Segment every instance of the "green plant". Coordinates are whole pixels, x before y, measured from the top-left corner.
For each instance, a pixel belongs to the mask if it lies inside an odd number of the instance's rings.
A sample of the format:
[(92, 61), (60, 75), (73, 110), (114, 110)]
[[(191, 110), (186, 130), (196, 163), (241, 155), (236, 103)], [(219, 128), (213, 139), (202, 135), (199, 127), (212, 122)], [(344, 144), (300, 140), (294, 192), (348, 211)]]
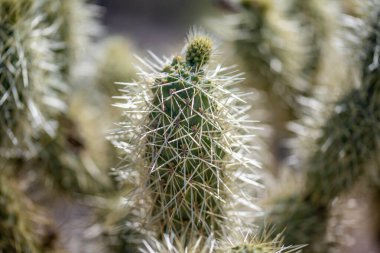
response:
[(82, 134), (76, 123), (72, 119), (69, 115), (60, 114), (57, 118), (58, 126), (57, 133), (54, 138), (44, 135), (39, 142), (45, 148), (39, 152), (38, 157), (30, 160), (24, 165), (26, 169), (30, 169), (37, 168), (38, 180), (43, 182), (48, 188), (57, 190), (63, 193), (74, 195), (79, 193), (86, 194), (98, 194), (112, 191), (114, 189), (111, 183), (110, 176), (97, 166), (88, 150), (88, 145), (83, 138)]
[(126, 152), (124, 171), (139, 172), (141, 184), (128, 199), (132, 206), (144, 205), (147, 212), (139, 215), (145, 216), (146, 228), (155, 231), (158, 238), (163, 238), (165, 234), (173, 233), (175, 237), (189, 239), (214, 235), (218, 237), (222, 235), (224, 226), (231, 222), (232, 218), (226, 213), (237, 203), (252, 204), (233, 192), (235, 188), (243, 189), (242, 183), (249, 182), (255, 186), (255, 176), (251, 173), (255, 163), (243, 157), (250, 148), (251, 138), (245, 134), (249, 128), (245, 113), (248, 108), (242, 102), (240, 92), (231, 86), (242, 80), (239, 73), (230, 68), (223, 68), (219, 64), (215, 70), (210, 70), (209, 62), (212, 57), (213, 45), (210, 37), (197, 33), (190, 35), (184, 53), (170, 60), (161, 60), (152, 54), (153, 60), (141, 60), (148, 69), (142, 71), (142, 79), (136, 83), (127, 83), (123, 90), (124, 94), (121, 98), (128, 102), (116, 104), (125, 110), (125, 119), (121, 126), (125, 128), (115, 134), (120, 139), (114, 142)]
[(109, 97), (119, 94), (118, 90), (119, 88), (114, 82), (124, 82), (128, 80), (132, 80), (135, 76), (135, 71), (132, 56), (135, 51), (130, 42), (122, 37), (118, 37), (114, 36), (116, 37), (111, 37), (104, 41), (102, 47), (103, 47), (103, 51), (97, 66), (97, 73), (96, 82), (103, 94), (105, 94)]
[(0, 173), (0, 248), (0, 252), (29, 253), (54, 252), (56, 235), (49, 221), (40, 210), (36, 208), (18, 188), (16, 184), (9, 178)]
[(284, 143), (284, 138), (289, 136), (290, 133), (286, 126), (288, 122), (296, 118), (299, 107), (298, 97), (307, 93), (310, 88), (310, 86), (302, 72), (307, 59), (306, 40), (298, 30), (299, 24), (293, 19), (288, 17), (282, 6), (271, 0), (243, 0), (238, 2), (239, 12), (228, 17), (229, 25), (232, 29), (232, 33), (227, 39), (232, 39), (235, 47), (239, 55), (243, 60), (242, 65), (248, 74), (247, 84), (261, 91), (265, 97), (265, 104), (264, 108), (267, 113), (262, 121), (273, 128), (271, 135), (263, 138), (268, 144), (271, 151), (274, 155), (274, 159), (269, 163), (270, 167), (275, 167), (276, 172), (279, 163), (283, 162), (284, 154), (282, 147)]
[(282, 106), (294, 105), (295, 101), (295, 95), (298, 95), (305, 90), (305, 83), (298, 77), (303, 65), (305, 61), (303, 52), (304, 42), (297, 32), (297, 24), (286, 17), (284, 12), (271, 0), (244, 0), (240, 2), (242, 10), (237, 17), (236, 35), (235, 43), (238, 51), (245, 61), (245, 65), (250, 74), (256, 88), (272, 91), (282, 102)]
[(55, 41), (52, 36), (56, 31), (55, 27), (51, 24), (46, 23), (43, 15), (39, 10), (39, 1), (23, 1), (5, 0), (0, 2), (0, 58), (0, 98), (1, 102), (0, 113), (2, 120), (0, 124), (0, 153), (2, 157), (31, 157), (36, 155), (40, 148), (36, 143), (36, 139), (44, 132), (51, 137), (55, 135), (54, 117), (58, 112), (64, 110), (65, 104), (60, 100), (59, 95), (66, 87), (59, 77), (59, 67), (55, 60), (54, 47)]
[(290, 17), (297, 17), (300, 26), (299, 31), (307, 42), (307, 47), (306, 56), (307, 60), (305, 65), (303, 67), (303, 72), (310, 81), (315, 85), (317, 80), (318, 74), (323, 63), (322, 61), (328, 44), (332, 43), (331, 38), (333, 33), (337, 27), (338, 17), (340, 14), (338, 11), (337, 4), (332, 1), (318, 0), (302, 1), (304, 0), (293, 0), (289, 2), (287, 13)]
[[(378, 141), (380, 134), (378, 127), (380, 116), (380, 104), (378, 99), (380, 92), (379, 80), (378, 49), (380, 40), (378, 20), (379, 14), (377, 13), (370, 27), (370, 32), (363, 46), (364, 50), (361, 73), (361, 84), (359, 88), (352, 88), (340, 99), (334, 104), (334, 109), (322, 128), (314, 149), (305, 166), (306, 173), (304, 187), (290, 198), (283, 198), (274, 204), (273, 211), (268, 213), (268, 219), (272, 224), (277, 225), (280, 231), (285, 229), (285, 239), (299, 244), (305, 243), (310, 244), (309, 251), (314, 252), (325, 252), (327, 248), (323, 247), (328, 214), (331, 204), (334, 199), (350, 189), (365, 175), (372, 174), (369, 164), (378, 156)], [(299, 233), (300, 229), (307, 232)], [(373, 175), (368, 178), (373, 181)], [(294, 206), (304, 206), (295, 209)], [(304, 222), (309, 220), (315, 220), (312, 222)], [(301, 226), (294, 226), (303, 222)], [(322, 219), (317, 218), (322, 214)]]

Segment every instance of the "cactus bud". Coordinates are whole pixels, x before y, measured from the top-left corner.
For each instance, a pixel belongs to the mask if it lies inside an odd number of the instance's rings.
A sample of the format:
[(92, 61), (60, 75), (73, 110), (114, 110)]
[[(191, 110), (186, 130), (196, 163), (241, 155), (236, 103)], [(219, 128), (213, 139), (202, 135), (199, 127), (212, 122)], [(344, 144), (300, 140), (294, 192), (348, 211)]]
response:
[(212, 42), (210, 38), (202, 36), (200, 36), (192, 39), (189, 43), (186, 50), (186, 62), (191, 66), (193, 66), (198, 69), (200, 68), (209, 62), (212, 51)]

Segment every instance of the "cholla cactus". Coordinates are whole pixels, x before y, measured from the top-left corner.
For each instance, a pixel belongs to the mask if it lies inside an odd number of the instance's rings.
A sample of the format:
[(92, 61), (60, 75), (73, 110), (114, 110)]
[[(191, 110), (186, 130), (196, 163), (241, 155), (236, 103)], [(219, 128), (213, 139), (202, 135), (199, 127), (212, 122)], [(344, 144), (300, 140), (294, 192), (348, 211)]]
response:
[(229, 16), (225, 19), (232, 28), (232, 32), (226, 39), (232, 38), (237, 51), (244, 61), (243, 65), (248, 73), (248, 78), (247, 83), (255, 88), (262, 90), (266, 98), (265, 110), (268, 112), (262, 121), (274, 128), (270, 136), (263, 136), (263, 138), (269, 145), (272, 153), (275, 154), (275, 160), (268, 162), (271, 167), (275, 167), (274, 171), (277, 170), (276, 162), (282, 162), (284, 154), (281, 149), (285, 137), (290, 136), (286, 126), (289, 121), (295, 118), (295, 113), (299, 106), (297, 99), (299, 95), (306, 94), (310, 87), (309, 83), (306, 82), (302, 73), (303, 68), (307, 60), (305, 48), (306, 43), (304, 36), (300, 36), (297, 22), (286, 16), (286, 13), (283, 8), (272, 0), (240, 0), (234, 2), (239, 2), (240, 9), (239, 13)]
[(23, 253), (28, 252), (32, 253), (47, 252), (53, 252), (56, 235), (49, 222), (31, 203), (11, 180), (2, 174), (0, 174), (0, 248), (0, 252), (6, 252)]
[(115, 85), (115, 82), (119, 82), (127, 80), (132, 80), (135, 76), (135, 69), (134, 69), (132, 56), (135, 51), (132, 46), (131, 42), (121, 37), (112, 37), (103, 42), (103, 51), (98, 64), (97, 69), (97, 73), (96, 82), (98, 85), (100, 90), (109, 97), (117, 95), (119, 86)]
[(300, 32), (307, 42), (307, 61), (303, 68), (303, 71), (313, 84), (315, 84), (317, 75), (322, 63), (322, 59), (326, 50), (327, 45), (332, 43), (331, 38), (337, 27), (338, 17), (340, 14), (338, 11), (337, 4), (332, 1), (318, 0), (302, 1), (304, 0), (294, 0), (289, 3), (288, 15), (294, 17), (298, 17), (300, 29), (299, 34)]
[[(23, 158), (23, 165), (17, 164), (18, 169), (25, 167), (34, 171), (45, 173), (40, 177), (62, 190), (76, 192), (93, 192), (102, 187), (109, 189), (107, 175), (101, 173), (90, 157), (82, 140), (78, 130), (73, 131), (76, 125), (71, 116), (63, 116), (67, 111), (66, 101), (67, 82), (70, 78), (66, 72), (65, 68), (73, 65), (75, 61), (74, 57), (70, 57), (70, 62), (63, 60), (61, 56), (77, 55), (76, 51), (83, 49), (84, 45), (78, 42), (73, 46), (71, 40), (77, 40), (84, 41), (88, 40), (89, 27), (79, 37), (78, 24), (71, 24), (69, 31), (67, 25), (62, 21), (72, 22), (74, 14), (77, 10), (78, 1), (50, 1), (40, 0), (20, 1), (6, 0), (0, 2), (1, 18), (0, 36), (2, 37), (0, 44), (1, 61), (0, 86), (2, 106), (0, 110), (1, 116), (5, 120), (0, 123), (0, 156), (7, 158)], [(14, 163), (15, 159), (6, 159), (10, 163)], [(64, 14), (72, 14), (67, 18)]]
[(189, 243), (187, 247), (184, 239), (180, 240), (172, 235), (170, 236), (166, 234), (164, 236), (163, 243), (153, 238), (149, 242), (144, 240), (144, 246), (140, 252), (149, 253), (157, 252), (162, 253), (205, 253), (291, 253), (300, 252), (303, 246), (283, 246), (283, 243), (279, 235), (276, 239), (272, 240), (268, 238), (257, 238), (257, 236), (251, 236), (248, 234), (241, 234), (231, 239), (231, 232), (226, 240), (219, 241), (215, 240), (212, 236), (207, 238), (205, 241), (200, 238)]
[[(311, 244), (310, 249), (318, 252), (315, 246), (324, 244), (320, 239), (314, 241), (314, 238), (323, 238), (325, 231), (315, 228), (327, 223), (327, 221), (311, 222), (302, 223), (302, 230), (310, 231), (297, 239), (292, 236), (299, 233), (299, 226), (295, 227), (288, 225), (293, 224), (302, 218), (309, 218), (328, 212), (332, 201), (337, 197), (350, 189), (366, 174), (372, 174), (369, 166), (379, 153), (378, 142), (380, 135), (378, 128), (380, 116), (380, 104), (378, 98), (380, 93), (379, 78), (378, 50), (380, 41), (378, 20), (379, 16), (378, 12), (371, 26), (371, 30), (366, 42), (362, 72), (362, 82), (360, 88), (353, 88), (334, 104), (334, 109), (322, 128), (320, 135), (316, 142), (315, 150), (309, 158), (305, 168), (307, 171), (304, 189), (300, 191), (295, 199), (282, 200), (279, 204), (283, 208), (277, 217), (273, 216), (269, 213), (269, 220), (274, 224), (283, 224), (278, 229), (285, 229), (285, 238), (292, 238), (294, 243), (306, 243)], [(298, 203), (308, 207), (293, 209)], [(309, 209), (306, 216), (304, 211)], [(301, 197), (302, 202), (298, 202)]]
[(57, 134), (54, 139), (46, 135), (41, 138), (40, 142), (45, 148), (39, 154), (38, 158), (30, 160), (25, 165), (26, 168), (37, 168), (37, 173), (39, 173), (38, 180), (42, 181), (50, 188), (69, 194), (98, 194), (113, 190), (112, 184), (109, 176), (97, 166), (88, 150), (87, 144), (84, 139), (77, 125), (70, 116), (61, 114), (57, 119), (58, 125)]
[(176, 56), (170, 61), (169, 59), (161, 60), (152, 54), (154, 61), (142, 60), (149, 72), (142, 70), (140, 82), (126, 84), (125, 95), (120, 97), (128, 101), (117, 105), (125, 110), (126, 119), (123, 124), (124, 130), (118, 133), (123, 138), (116, 144), (126, 150), (128, 163), (124, 169), (139, 172), (142, 184), (137, 192), (141, 192), (143, 196), (137, 194), (134, 202), (132, 197), (128, 199), (135, 204), (144, 202), (149, 205), (147, 222), (158, 234), (160, 238), (167, 233), (173, 233), (178, 237), (192, 238), (198, 236), (221, 235), (223, 226), (229, 222), (227, 213), (235, 204), (251, 204), (235, 192), (233, 188), (240, 187), (245, 181), (254, 185), (250, 188), (256, 189), (256, 179), (252, 170), (257, 164), (242, 155), (251, 150), (249, 144), (251, 139), (247, 134), (249, 121), (244, 114), (249, 107), (241, 103), (240, 92), (230, 87), (242, 80), (239, 73), (230, 68), (224, 68), (218, 65), (215, 70), (209, 70), (208, 64), (212, 56), (213, 44), (209, 37), (195, 32), (190, 35), (183, 55)]
[[(298, 192), (290, 193), (274, 197), (267, 201), (268, 212), (265, 217), (264, 223), (272, 225), (276, 232), (284, 232), (284, 241), (285, 245), (292, 244), (311, 244), (305, 248), (304, 252), (324, 252), (326, 244), (324, 242), (324, 237), (327, 226), (329, 210), (325, 205), (316, 204), (311, 201), (309, 197), (305, 195), (302, 191), (298, 190)], [(262, 233), (265, 233), (265, 226)]]
[(255, 81), (254, 85), (260, 89), (273, 90), (281, 99), (286, 104), (294, 105), (295, 96), (307, 88), (305, 83), (297, 77), (302, 69), (305, 60), (302, 48), (304, 48), (304, 42), (301, 37), (297, 34), (297, 24), (291, 20), (286, 18), (281, 10), (276, 5), (272, 0), (242, 0), (241, 3), (243, 10), (237, 15), (236, 36), (236, 46), (238, 51), (244, 58), (248, 69)]
[(56, 2), (50, 4), (48, 12), (53, 20), (57, 20), (58, 24), (59, 30), (56, 34), (58, 40), (63, 42), (62, 47), (56, 50), (59, 58), (58, 60), (62, 65), (62, 71), (66, 81), (72, 84), (74, 77), (81, 74), (81, 66), (78, 64), (90, 50), (91, 46), (91, 39), (101, 33), (101, 28), (97, 21), (97, 19), (100, 13), (100, 9), (98, 5), (91, 4), (86, 0), (56, 0), (50, 2)]
[(0, 154), (4, 157), (30, 157), (36, 154), (38, 149), (33, 140), (43, 132), (51, 136), (55, 134), (55, 126), (52, 119), (57, 112), (64, 109), (65, 105), (58, 97), (58, 93), (65, 89), (65, 85), (60, 81), (59, 68), (55, 61), (54, 46), (56, 41), (52, 39), (57, 27), (45, 22), (44, 15), (39, 12), (39, 1), (23, 1), (5, 0), (0, 2), (0, 60), (0, 113), (2, 120), (0, 124)]

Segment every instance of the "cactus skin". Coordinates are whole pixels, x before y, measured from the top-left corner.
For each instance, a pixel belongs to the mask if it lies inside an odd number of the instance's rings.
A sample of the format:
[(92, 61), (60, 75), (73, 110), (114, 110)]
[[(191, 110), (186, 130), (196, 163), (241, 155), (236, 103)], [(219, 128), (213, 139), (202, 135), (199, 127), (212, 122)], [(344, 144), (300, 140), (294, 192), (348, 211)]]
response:
[[(380, 69), (378, 63), (379, 57), (378, 50), (380, 41), (378, 20), (379, 16), (378, 12), (371, 27), (370, 33), (364, 45), (365, 50), (363, 62), (361, 87), (352, 89), (335, 104), (334, 111), (321, 130), (321, 135), (316, 142), (316, 150), (310, 157), (307, 163), (305, 185), (300, 195), (307, 196), (303, 203), (316, 213), (320, 210), (329, 210), (331, 202), (342, 193), (350, 189), (365, 175), (374, 175), (368, 169), (368, 165), (374, 160), (379, 153), (378, 141), (380, 137), (379, 125), (380, 115), (380, 108), (379, 97), (380, 93), (379, 78)], [(306, 243), (311, 245), (312, 252), (326, 252), (316, 250), (314, 246), (323, 244), (322, 240), (314, 240), (314, 238), (323, 238), (325, 232), (320, 229), (316, 230), (312, 227), (316, 222), (303, 223), (303, 230), (316, 232), (300, 233), (306, 235), (298, 238), (291, 237), (298, 232), (298, 228), (287, 227), (284, 234), (285, 238), (293, 238), (293, 243)], [(292, 201), (282, 201), (286, 204), (277, 218), (273, 218), (270, 213), (268, 219), (274, 224), (284, 224), (277, 227), (281, 231), (286, 228), (286, 224), (295, 224), (293, 218), (304, 217), (301, 207), (289, 216), (288, 210), (293, 210), (292, 206), (297, 204)], [(369, 176), (369, 180), (373, 180), (373, 177)]]
[(39, 11), (39, 2), (34, 0), (22, 1), (5, 0), (0, 3), (1, 16), (0, 21), (0, 99), (1, 103), (0, 116), (3, 119), (0, 124), (0, 155), (7, 158), (16, 157), (30, 157), (36, 155), (38, 148), (33, 141), (42, 133), (46, 133), (50, 136), (54, 136), (54, 115), (65, 108), (65, 104), (59, 99), (59, 95), (65, 86), (60, 79), (59, 68), (55, 61), (53, 33), (57, 32), (52, 25), (46, 23), (44, 17)]
[(36, 209), (26, 197), (10, 179), (2, 174), (0, 174), (0, 248), (0, 252), (25, 253), (29, 253), (54, 252), (56, 235), (50, 223), (46, 218), (42, 216), (41, 210)]
[[(165, 62), (157, 59), (157, 64), (149, 64), (149, 60), (143, 61), (152, 73), (143, 72), (144, 80), (139, 83), (127, 84), (126, 93), (122, 98), (127, 99), (128, 103), (119, 103), (120, 107), (127, 108), (126, 115), (131, 114), (123, 124), (126, 130), (121, 131), (123, 137), (119, 144), (128, 153), (127, 157), (132, 163), (131, 167), (137, 168), (140, 172), (144, 187), (140, 190), (146, 198), (149, 193), (150, 199), (146, 201), (151, 206), (146, 223), (154, 228), (159, 239), (167, 233), (173, 233), (177, 237), (191, 238), (201, 236), (219, 235), (226, 220), (225, 206), (233, 206), (235, 201), (229, 198), (225, 188), (231, 181), (240, 182), (233, 171), (248, 169), (252, 172), (253, 163), (242, 156), (243, 149), (248, 150), (251, 139), (245, 136), (247, 131), (243, 115), (246, 108), (235, 98), (240, 96), (239, 91), (232, 93), (229, 87), (240, 80), (240, 73), (230, 77), (226, 67), (212, 71), (208, 70), (208, 60), (211, 56), (211, 40), (205, 36), (196, 34), (191, 36), (183, 56), (177, 56)], [(136, 95), (129, 90), (136, 87)]]

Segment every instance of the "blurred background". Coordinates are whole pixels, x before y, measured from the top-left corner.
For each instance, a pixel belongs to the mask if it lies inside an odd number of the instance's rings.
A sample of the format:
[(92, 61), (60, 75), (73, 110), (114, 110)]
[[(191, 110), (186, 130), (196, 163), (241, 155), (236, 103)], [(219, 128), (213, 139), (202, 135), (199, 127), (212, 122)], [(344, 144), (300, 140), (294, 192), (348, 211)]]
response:
[(221, 11), (213, 5), (213, 1), (191, 0), (185, 0), (181, 1), (175, 0), (156, 1), (146, 0), (102, 0), (94, 2), (103, 7), (104, 15), (102, 22), (106, 29), (106, 34), (111, 35), (122, 35), (132, 40), (139, 49), (150, 50), (154, 52), (158, 55), (171, 55), (173, 52), (173, 46), (178, 46), (182, 44), (189, 28), (195, 25), (204, 25), (206, 19), (217, 16)]

